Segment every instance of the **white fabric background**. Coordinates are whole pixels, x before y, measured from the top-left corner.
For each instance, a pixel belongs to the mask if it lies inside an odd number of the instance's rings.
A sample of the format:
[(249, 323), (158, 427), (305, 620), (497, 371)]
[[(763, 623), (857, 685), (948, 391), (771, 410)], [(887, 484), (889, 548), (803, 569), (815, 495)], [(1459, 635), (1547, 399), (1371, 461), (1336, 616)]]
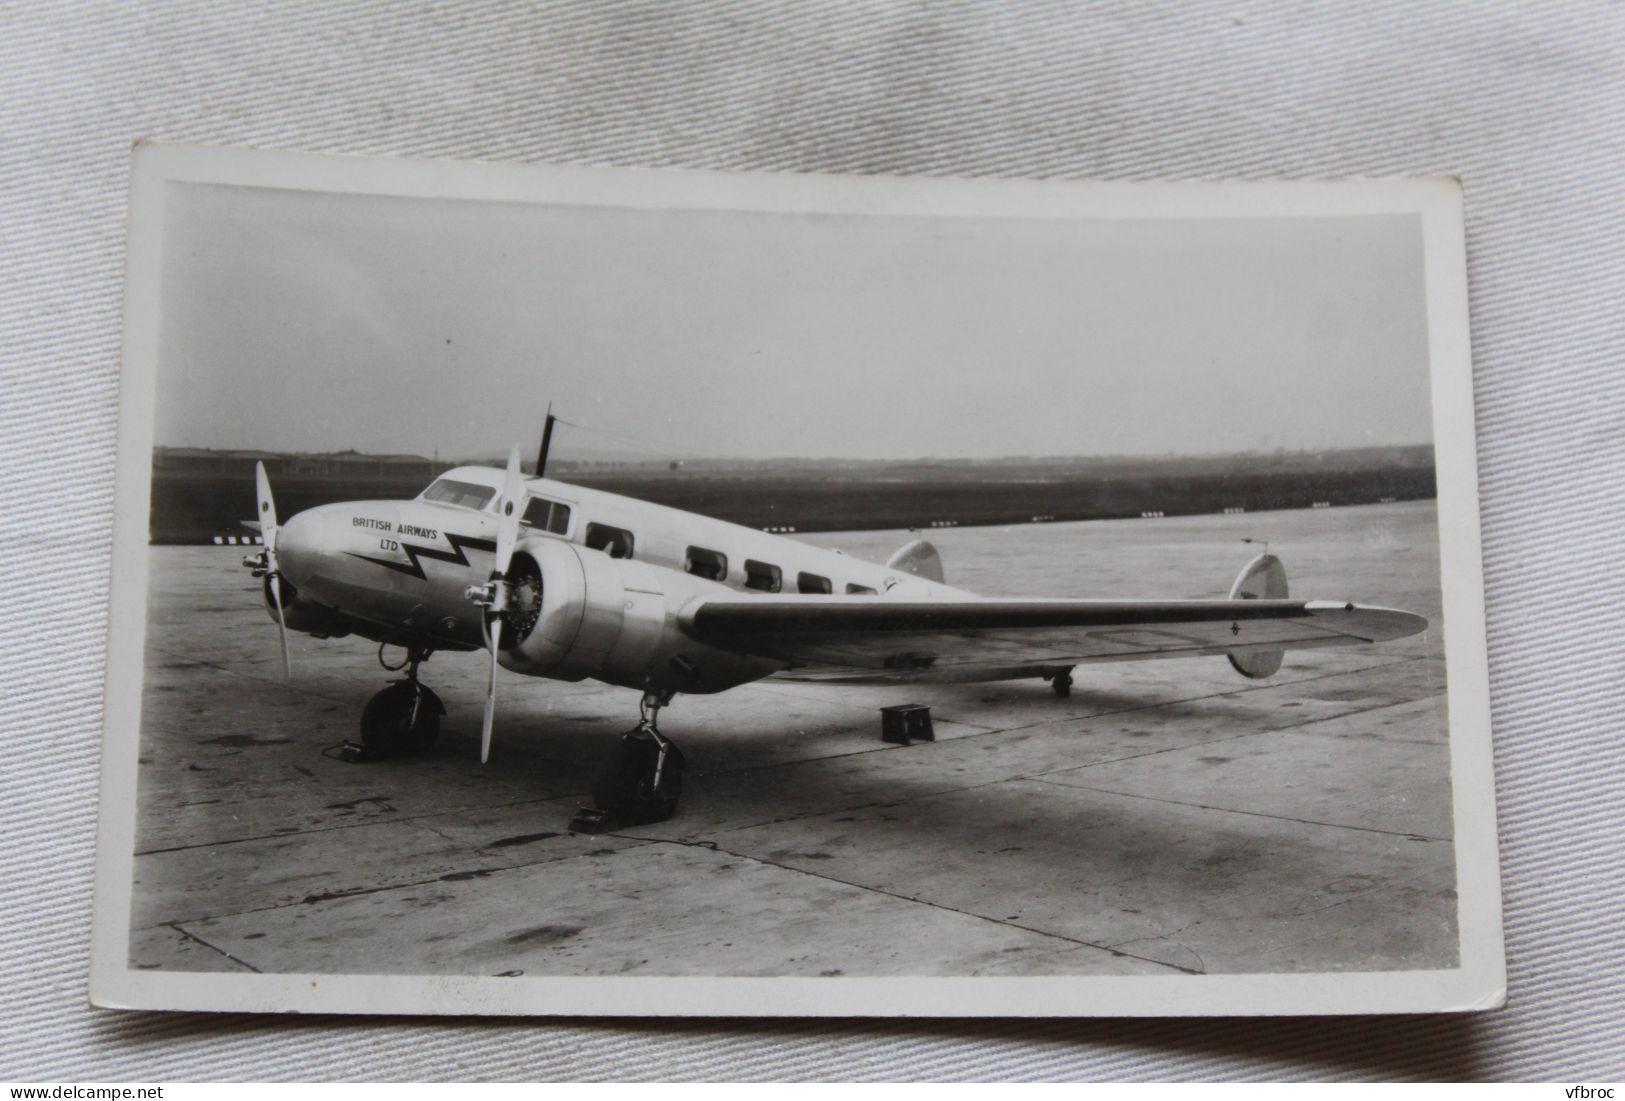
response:
[[(1625, 334), (1625, 9), (1601, 4), (1229, 3), (1219, 6), (734, 3), (388, 4), (77, 6), (0, 4), (0, 442), (0, 662), (6, 759), (0, 773), (1, 1078), (65, 1081), (225, 1078), (1533, 1078), (1577, 1081), (1625, 1077), (1622, 910), (1621, 588), (1617, 514), (1625, 503), (1625, 406), (1619, 362)], [(785, 171), (1131, 178), (1459, 173), (1466, 186), (1511, 1008), (1476, 1018), (1264, 1021), (716, 1022), (326, 1020), (113, 1013), (88, 1009), (85, 997), (128, 145), (136, 137), (372, 154)]]

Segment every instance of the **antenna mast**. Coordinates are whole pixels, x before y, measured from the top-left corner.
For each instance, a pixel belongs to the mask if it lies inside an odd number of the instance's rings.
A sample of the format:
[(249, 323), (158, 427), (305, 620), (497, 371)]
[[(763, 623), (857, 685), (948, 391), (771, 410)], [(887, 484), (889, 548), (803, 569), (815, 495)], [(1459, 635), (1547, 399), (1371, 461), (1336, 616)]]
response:
[(551, 412), (551, 401), (549, 401), (536, 466), (536, 477), (540, 478), (544, 476), (555, 418)]

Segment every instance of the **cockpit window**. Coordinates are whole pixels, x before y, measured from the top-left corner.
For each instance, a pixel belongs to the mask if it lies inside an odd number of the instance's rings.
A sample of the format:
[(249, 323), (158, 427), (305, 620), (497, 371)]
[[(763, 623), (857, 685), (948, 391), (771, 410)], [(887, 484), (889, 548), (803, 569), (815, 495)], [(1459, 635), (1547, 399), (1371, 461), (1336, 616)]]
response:
[(421, 500), (443, 503), (476, 510), (483, 509), (496, 495), (495, 488), (460, 481), (448, 478), (441, 478), (432, 484), (420, 496)]

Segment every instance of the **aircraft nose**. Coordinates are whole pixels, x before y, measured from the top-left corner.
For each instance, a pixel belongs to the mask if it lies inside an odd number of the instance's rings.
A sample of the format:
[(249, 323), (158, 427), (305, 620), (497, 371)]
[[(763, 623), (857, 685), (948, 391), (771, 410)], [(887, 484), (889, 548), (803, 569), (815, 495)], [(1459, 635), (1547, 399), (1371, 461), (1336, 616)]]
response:
[(276, 551), (279, 570), (296, 588), (302, 586), (312, 574), (316, 563), (322, 554), (323, 525), (312, 509), (293, 516), (280, 527), (276, 536)]

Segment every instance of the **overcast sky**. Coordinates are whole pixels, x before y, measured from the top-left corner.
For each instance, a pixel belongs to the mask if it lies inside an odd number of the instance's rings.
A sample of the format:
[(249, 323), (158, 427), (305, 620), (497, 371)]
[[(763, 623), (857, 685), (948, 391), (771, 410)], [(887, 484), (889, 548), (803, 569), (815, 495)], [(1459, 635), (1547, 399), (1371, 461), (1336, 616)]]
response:
[[(1219, 220), (1043, 220), (663, 211), (381, 198), (187, 184), (173, 185), (166, 214), (157, 441), (159, 445), (500, 455), (514, 441), (532, 453), (548, 399), (563, 417), (697, 455), (882, 457), (1203, 452), (1430, 442), (1421, 228), (1416, 216)], [(559, 436), (555, 454), (623, 446), (573, 431)]]

